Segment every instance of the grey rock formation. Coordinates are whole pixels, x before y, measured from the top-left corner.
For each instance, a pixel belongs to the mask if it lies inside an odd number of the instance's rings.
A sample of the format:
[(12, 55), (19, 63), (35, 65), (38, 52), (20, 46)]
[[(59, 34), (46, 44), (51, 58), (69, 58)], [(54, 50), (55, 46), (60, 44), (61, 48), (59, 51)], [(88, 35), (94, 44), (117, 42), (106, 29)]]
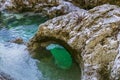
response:
[(115, 5), (119, 5), (120, 7), (120, 0), (67, 0), (65, 1), (69, 1), (75, 5), (85, 9), (85, 8), (88, 9), (92, 8), (96, 6), (97, 6), (108, 3), (111, 4)]
[[(31, 0), (1, 0), (0, 3), (1, 1), (0, 6), (0, 10), (7, 10), (17, 12), (29, 12), (42, 13), (42, 15), (47, 15), (52, 18), (53, 17), (57, 17), (55, 16), (66, 14), (70, 12), (75, 11), (81, 10), (81, 9), (75, 6), (71, 3), (63, 0), (33, 0), (35, 1)], [(84, 11), (83, 8), (82, 10)]]
[[(6, 9), (18, 12), (34, 11), (37, 12), (44, 12), (44, 14), (49, 13), (49, 15), (54, 14), (55, 16), (55, 13), (59, 14), (63, 14), (72, 10), (78, 10), (78, 9), (76, 6), (80, 7), (85, 9), (89, 9), (94, 7), (97, 6), (107, 3), (111, 4), (118, 5), (120, 6), (120, 0), (0, 0), (0, 7), (2, 7), (2, 9)], [(73, 5), (77, 5), (75, 6)]]
[[(54, 18), (40, 25), (38, 30), (34, 37), (31, 39), (28, 45), (28, 49), (31, 51), (31, 55), (36, 56), (34, 55), (38, 55), (34, 53), (34, 51), (40, 50), (40, 48), (44, 48), (45, 47), (51, 43), (56, 43), (60, 44), (66, 48), (68, 50), (79, 65), (81, 69), (82, 74), (81, 75), (81, 80), (116, 80), (120, 79), (120, 54), (120, 11), (120, 7), (112, 5), (106, 4), (105, 5), (99, 6), (89, 10), (89, 11), (84, 12), (79, 10), (80, 11), (74, 11), (62, 16)], [(43, 53), (39, 54), (39, 55), (43, 55), (41, 54)]]

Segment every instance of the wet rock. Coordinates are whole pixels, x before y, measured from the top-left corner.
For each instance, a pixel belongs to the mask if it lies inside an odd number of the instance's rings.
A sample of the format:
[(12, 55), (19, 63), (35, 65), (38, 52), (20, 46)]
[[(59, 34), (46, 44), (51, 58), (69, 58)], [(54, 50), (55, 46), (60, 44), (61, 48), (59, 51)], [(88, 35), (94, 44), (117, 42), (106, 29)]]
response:
[(23, 44), (24, 44), (24, 42), (22, 38), (16, 38), (16, 39), (11, 41), (12, 43)]
[[(79, 10), (80, 11), (74, 11), (62, 16), (54, 18), (40, 25), (38, 30), (34, 37), (32, 38), (28, 44), (28, 49), (30, 50), (31, 54), (32, 55), (36, 55), (38, 54), (33, 53), (41, 48), (39, 47), (47, 47), (43, 44), (49, 45), (47, 44), (53, 43), (57, 43), (63, 46), (70, 52), (72, 56), (76, 61), (79, 65), (81, 69), (82, 74), (81, 75), (81, 80), (116, 80), (120, 79), (120, 75), (119, 73), (120, 69), (119, 62), (119, 56), (120, 52), (119, 48), (120, 44), (120, 35), (119, 37), (120, 31), (120, 7), (114, 5), (104, 4), (106, 5), (99, 6), (89, 10), (89, 11), (84, 12)], [(39, 54), (39, 55), (43, 55), (41, 54), (43, 53)]]
[(120, 0), (67, 0), (65, 1), (69, 1), (75, 5), (85, 9), (90, 9), (96, 6), (102, 5), (107, 3), (116, 5), (120, 6)]
[(2, 72), (0, 72), (0, 80), (15, 80), (12, 78), (8, 75)]
[(1, 3), (2, 7), (1, 5), (0, 10), (7, 10), (17, 12), (29, 12), (42, 13), (44, 15), (48, 15), (50, 18), (55, 17), (59, 15), (62, 15), (68, 13), (72, 11), (75, 11), (82, 10), (80, 9), (72, 4), (72, 3), (64, 1), (65, 0), (43, 0), (45, 1), (41, 0), (33, 0), (35, 1), (31, 0), (6, 0), (5, 2)]

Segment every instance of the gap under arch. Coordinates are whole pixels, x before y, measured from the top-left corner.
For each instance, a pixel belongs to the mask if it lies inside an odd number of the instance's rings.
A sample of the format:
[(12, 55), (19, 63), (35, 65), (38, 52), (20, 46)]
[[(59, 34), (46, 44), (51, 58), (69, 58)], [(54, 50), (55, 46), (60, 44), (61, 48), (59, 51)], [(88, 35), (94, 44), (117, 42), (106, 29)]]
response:
[[(81, 70), (82, 72), (81, 64), (82, 66), (82, 59), (80, 55), (79, 57), (79, 61), (78, 58), (79, 53), (75, 50), (73, 49), (64, 41), (63, 40), (50, 37), (42, 37), (40, 38), (32, 44), (34, 45), (35, 43), (36, 49), (35, 48), (34, 53), (32, 54), (34, 58), (36, 58), (40, 60), (40, 61), (45, 58), (50, 58), (51, 56), (54, 57), (52, 53), (51, 55), (51, 51), (46, 49), (46, 47), (50, 45), (51, 44), (56, 44), (61, 46), (68, 52), (70, 57), (72, 61), (72, 65), (73, 63), (77, 66), (78, 70), (76, 71), (79, 71), (79, 80), (81, 78), (82, 74)], [(71, 65), (71, 62), (68, 64)], [(72, 68), (67, 68), (70, 69)]]

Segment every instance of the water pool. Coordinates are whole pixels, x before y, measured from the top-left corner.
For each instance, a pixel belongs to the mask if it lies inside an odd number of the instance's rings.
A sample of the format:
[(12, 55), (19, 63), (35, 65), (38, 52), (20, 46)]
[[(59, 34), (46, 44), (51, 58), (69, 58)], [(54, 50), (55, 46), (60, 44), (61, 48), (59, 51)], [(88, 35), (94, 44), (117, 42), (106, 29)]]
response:
[[(64, 69), (60, 67), (61, 62), (59, 62), (60, 58), (56, 63), (55, 58), (58, 57), (59, 57), (60, 53), (63, 53), (65, 52), (63, 51), (65, 50), (61, 49), (61, 52), (59, 53), (60, 49), (55, 49), (51, 50), (51, 52), (53, 56), (44, 58), (39, 61), (38, 59), (34, 59), (30, 56), (28, 51), (27, 50), (25, 45), (21, 44), (11, 43), (10, 41), (15, 39), (17, 38), (21, 38), (25, 41), (23, 42), (28, 42), (30, 38), (34, 35), (37, 30), (38, 26), (38, 24), (45, 22), (47, 19), (48, 18), (41, 17), (37, 15), (38, 16), (31, 16), (25, 17), (22, 15), (17, 14), (17, 16), (16, 18), (16, 14), (12, 15), (7, 14), (1, 17), (2, 22), (1, 20), (0, 25), (0, 61), (0, 71), (3, 72), (4, 72), (15, 78), (17, 80), (80, 80), (80, 71), (76, 63), (72, 62), (72, 58), (71, 60), (69, 56), (69, 58), (70, 62), (66, 63), (65, 64), (69, 65), (69, 69)], [(61, 61), (65, 61), (67, 60), (63, 60)], [(8, 18), (11, 17), (13, 18)], [(53, 44), (52, 47), (54, 46)], [(59, 54), (55, 54), (56, 53), (57, 53)]]

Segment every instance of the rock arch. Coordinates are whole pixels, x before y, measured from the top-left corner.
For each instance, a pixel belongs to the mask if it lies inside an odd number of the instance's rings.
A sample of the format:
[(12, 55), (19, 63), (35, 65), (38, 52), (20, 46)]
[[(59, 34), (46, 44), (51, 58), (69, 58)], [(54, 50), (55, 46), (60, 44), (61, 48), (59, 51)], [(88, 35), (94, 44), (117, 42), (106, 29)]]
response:
[[(32, 46), (32, 50), (33, 50), (32, 54), (31, 55), (35, 56), (36, 54), (34, 55), (33, 53), (35, 52), (38, 52), (42, 50), (44, 51), (45, 50), (46, 51), (46, 49), (45, 49), (47, 46), (51, 44), (58, 44), (62, 46), (70, 53), (70, 54), (77, 63), (80, 63), (80, 61), (82, 60), (81, 55), (79, 55), (79, 53), (66, 43), (66, 42), (60, 39), (57, 39), (53, 37), (46, 37), (45, 35), (44, 37), (41, 37), (41, 39), (40, 38), (38, 42), (35, 42), (35, 44), (32, 44), (32, 45), (34, 45)], [(41, 55), (41, 54), (39, 54), (41, 58), (44, 57), (46, 54), (44, 55), (44, 54)], [(77, 59), (77, 57), (79, 55), (79, 59)], [(27, 46), (30, 46), (31, 44)], [(33, 46), (34, 46), (34, 49), (33, 49)], [(31, 49), (30, 47), (28, 48)], [(30, 51), (32, 51), (30, 50)], [(80, 64), (79, 65), (80, 66)], [(42, 52), (41, 52), (42, 53)], [(49, 53), (48, 53), (49, 54)], [(37, 55), (38, 56), (38, 55)]]
[(79, 11), (75, 11), (65, 15), (55, 18), (52, 19), (40, 25), (38, 30), (36, 34), (30, 41), (28, 44), (28, 48), (30, 52), (34, 55), (33, 51), (40, 49), (40, 47), (43, 47), (49, 44), (49, 43), (53, 43), (56, 42), (64, 46), (70, 52), (71, 52), (75, 59), (81, 67), (82, 71), (82, 80), (116, 80), (118, 79), (120, 74), (115, 72), (117, 72), (120, 71), (117, 67), (118, 67), (118, 64), (116, 62), (117, 60), (119, 64), (119, 56), (120, 52), (119, 48), (120, 44), (120, 8), (117, 6), (106, 4), (105, 5), (99, 6), (92, 9), (88, 11), (84, 12)]

